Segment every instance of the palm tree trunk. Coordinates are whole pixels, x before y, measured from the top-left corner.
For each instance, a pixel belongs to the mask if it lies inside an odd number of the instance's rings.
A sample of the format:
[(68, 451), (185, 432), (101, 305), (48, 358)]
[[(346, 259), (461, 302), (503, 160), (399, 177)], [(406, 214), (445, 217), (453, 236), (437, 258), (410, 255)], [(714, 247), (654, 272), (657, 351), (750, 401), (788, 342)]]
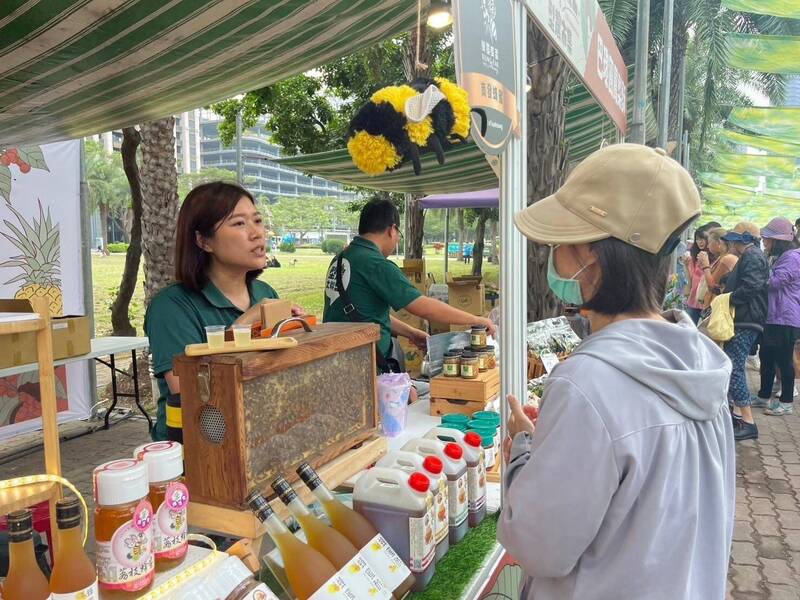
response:
[(463, 261), (464, 255), (464, 245), (465, 233), (464, 212), (463, 208), (458, 210), (458, 217), (459, 239), (459, 259)]
[(686, 51), (688, 43), (688, 33), (687, 10), (684, 1), (678, 0), (675, 4), (675, 15), (673, 35), (672, 63), (670, 85), (670, 101), (668, 135), (668, 140), (675, 140), (680, 144), (682, 132), (678, 131), (680, 120), (680, 100), (681, 70), (685, 62)]
[(482, 266), (484, 250), (484, 242), (486, 226), (486, 222), (488, 217), (488, 210), (480, 208), (476, 226), (475, 240), (473, 248), (473, 255), (472, 276), (478, 276), (482, 274)]
[(498, 262), (497, 257), (497, 219), (491, 219), (490, 224), (490, 248), (489, 263), (495, 264)]
[[(561, 185), (565, 175), (565, 166), (568, 149), (564, 141), (564, 132), (566, 108), (565, 94), (569, 76), (569, 68), (542, 33), (533, 23), (528, 24), (528, 64), (532, 64), (531, 73), (532, 87), (528, 99), (528, 201), (529, 205), (555, 192)], [(553, 316), (558, 312), (559, 304), (548, 287), (546, 273), (549, 247), (529, 242), (527, 278), (528, 290), (528, 322)]]
[(412, 195), (407, 195), (406, 207), (407, 215), (407, 227), (406, 238), (404, 241), (405, 248), (404, 255), (407, 258), (423, 258), (424, 229), (424, 211), (420, 205), (420, 198)]
[(123, 140), (121, 148), (123, 167), (130, 186), (132, 202), (132, 219), (129, 244), (126, 254), (125, 265), (118, 292), (111, 309), (111, 318), (114, 336), (136, 336), (136, 329), (130, 322), (129, 311), (130, 303), (136, 286), (142, 251), (142, 192), (140, 176), (136, 158), (137, 149), (141, 141), (141, 137), (138, 131), (133, 127), (123, 128)]
[(145, 261), (145, 304), (147, 305), (156, 293), (174, 281), (174, 229), (179, 208), (177, 185), (177, 173), (175, 160), (174, 116), (140, 125), (141, 133), (142, 157), (141, 180), (143, 197), (142, 210), (142, 244)]

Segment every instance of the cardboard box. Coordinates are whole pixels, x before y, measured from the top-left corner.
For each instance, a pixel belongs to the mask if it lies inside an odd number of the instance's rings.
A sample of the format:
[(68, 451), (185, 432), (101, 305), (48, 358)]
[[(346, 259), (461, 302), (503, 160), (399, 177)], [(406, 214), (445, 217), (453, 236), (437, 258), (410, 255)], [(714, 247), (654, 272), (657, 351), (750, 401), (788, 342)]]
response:
[(404, 309), (396, 312), (392, 311), (391, 315), (406, 324), (410, 325), (410, 326), (423, 331), (427, 331), (427, 324), (425, 320), (415, 315)]
[(450, 333), (450, 325), (445, 323), (429, 322), (429, 331), (430, 335), (435, 335), (443, 333)]
[(430, 283), (427, 273), (425, 259), (404, 259), (403, 266), (400, 268), (415, 288), (419, 290), (423, 295), (427, 295), (427, 293)]
[(398, 337), (397, 340), (401, 349), (404, 353), (405, 367), (406, 370), (412, 378), (420, 378), (422, 363), (424, 357), (424, 353), (408, 340), (402, 337)]
[(447, 283), (448, 285), (448, 301), (450, 305), (474, 315), (481, 316), (485, 315), (485, 288), (481, 277), (475, 277), (469, 276), (452, 278), (448, 273)]
[(450, 327), (449, 331), (452, 332), (466, 332), (471, 330), (471, 325), (450, 325)]
[(291, 310), (292, 306), (292, 302), (288, 300), (271, 299), (261, 301), (261, 310), (262, 328), (272, 328), (277, 323), (292, 316)]
[[(64, 316), (62, 317), (53, 317), (51, 323), (53, 346), (53, 356), (54, 360), (87, 354), (91, 351), (91, 342), (89, 318), (85, 316)], [(37, 358), (35, 332), (29, 332), (18, 334), (12, 334), (0, 347), (0, 368), (6, 368), (36, 362)], [(0, 312), (33, 312), (30, 303), (24, 300), (0, 300)]]

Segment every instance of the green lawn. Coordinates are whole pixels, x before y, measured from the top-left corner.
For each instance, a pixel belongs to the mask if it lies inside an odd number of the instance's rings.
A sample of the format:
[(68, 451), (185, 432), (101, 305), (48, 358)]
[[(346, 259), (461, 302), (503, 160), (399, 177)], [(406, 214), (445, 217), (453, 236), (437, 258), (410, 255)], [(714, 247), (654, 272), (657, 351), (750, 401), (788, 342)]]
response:
[[(278, 269), (269, 269), (260, 277), (275, 288), (280, 297), (290, 299), (304, 307), (311, 313), (321, 315), (323, 303), (323, 289), (327, 267), (332, 257), (314, 249), (300, 249), (294, 254), (278, 253), (277, 257), (283, 266)], [(111, 335), (110, 310), (124, 266), (125, 254), (113, 254), (107, 257), (93, 255), (93, 277), (94, 303), (97, 335)], [(130, 309), (131, 319), (138, 332), (143, 335), (142, 325), (144, 316), (143, 304), (144, 292), (142, 283), (137, 288)], [(427, 267), (438, 283), (443, 281), (444, 263), (443, 254), (435, 255), (432, 248), (426, 248)], [(451, 258), (449, 264), (450, 272), (454, 275), (469, 274), (472, 266)], [(498, 284), (499, 267), (484, 262), (484, 276), (488, 283)], [(143, 281), (143, 274), (140, 270), (140, 281)], [(398, 263), (402, 264), (402, 259), (397, 259)]]

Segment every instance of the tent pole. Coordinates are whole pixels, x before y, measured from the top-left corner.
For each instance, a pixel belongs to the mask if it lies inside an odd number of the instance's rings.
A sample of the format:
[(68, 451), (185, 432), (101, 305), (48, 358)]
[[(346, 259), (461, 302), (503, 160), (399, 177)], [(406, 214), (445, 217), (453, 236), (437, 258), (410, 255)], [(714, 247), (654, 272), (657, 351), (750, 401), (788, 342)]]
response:
[[(91, 251), (93, 246), (91, 235), (91, 215), (86, 171), (85, 150), (85, 138), (80, 138), (80, 145), (79, 170), (80, 174), (79, 201), (81, 237), (81, 259), (84, 312), (89, 318), (90, 337), (95, 338), (95, 326), (93, 292), (92, 263)], [(93, 407), (97, 406), (97, 395), (96, 364), (94, 360), (85, 361), (88, 366), (89, 388), (89, 405)]]
[[(517, 111), (520, 116), (519, 137), (512, 135), (501, 159), (500, 194), (500, 235), (503, 246), (500, 258), (500, 284), (501, 330), (499, 334), (501, 387), (501, 436), (504, 440), (507, 430), (508, 408), (504, 398), (511, 393), (523, 402), (526, 397), (526, 367), (525, 330), (527, 306), (527, 295), (525, 287), (527, 280), (527, 247), (526, 240), (514, 225), (513, 217), (515, 213), (525, 208), (527, 203), (527, 120), (526, 70), (527, 46), (527, 13), (523, 0), (515, 0), (513, 4), (514, 22), (514, 40), (517, 65)], [(505, 500), (501, 494), (501, 503)]]
[(445, 211), (445, 228), (444, 233), (445, 241), (444, 270), (444, 282), (441, 283), (446, 283), (447, 280), (449, 256), (449, 232), (450, 214), (450, 210), (448, 207)]
[[(666, 0), (664, 6), (664, 22), (662, 68), (661, 88), (659, 96), (658, 141), (658, 146), (664, 149), (667, 149), (668, 137), (669, 116), (670, 102), (676, 100), (670, 98), (672, 62), (673, 28), (673, 0)], [(676, 140), (677, 147), (680, 145), (680, 140)]]
[(634, 76), (634, 101), (632, 122), (627, 141), (631, 143), (646, 144), (646, 130), (645, 123), (646, 119), (647, 85), (647, 60), (649, 45), (649, 34), (650, 0), (638, 0), (636, 39), (636, 60)]

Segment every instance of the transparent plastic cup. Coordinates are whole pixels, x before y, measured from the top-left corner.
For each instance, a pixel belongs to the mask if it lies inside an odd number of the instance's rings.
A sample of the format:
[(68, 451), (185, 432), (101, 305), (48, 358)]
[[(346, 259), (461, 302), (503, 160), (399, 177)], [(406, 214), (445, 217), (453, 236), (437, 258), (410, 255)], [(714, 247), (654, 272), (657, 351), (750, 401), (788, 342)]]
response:
[(248, 325), (233, 325), (234, 346), (239, 347), (247, 347), (251, 345), (251, 327)]
[(207, 341), (209, 348), (219, 348), (224, 347), (225, 339), (225, 325), (214, 325), (212, 326), (206, 326), (205, 328)]

